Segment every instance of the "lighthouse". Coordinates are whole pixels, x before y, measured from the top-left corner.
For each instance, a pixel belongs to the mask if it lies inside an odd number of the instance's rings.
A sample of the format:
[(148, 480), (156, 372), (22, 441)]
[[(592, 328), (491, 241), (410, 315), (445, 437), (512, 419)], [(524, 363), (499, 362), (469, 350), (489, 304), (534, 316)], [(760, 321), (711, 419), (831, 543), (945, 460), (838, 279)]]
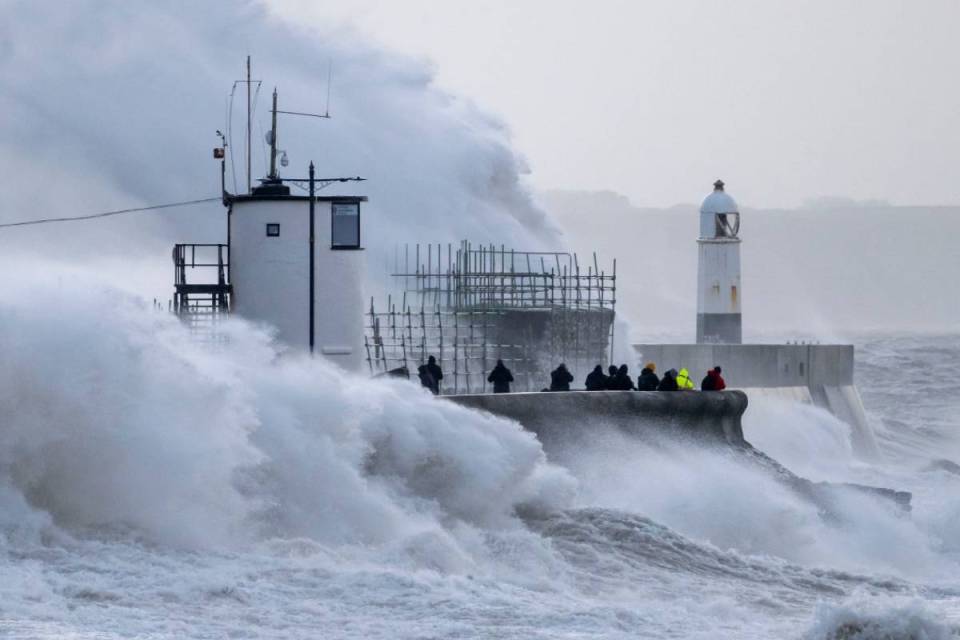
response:
[(700, 231), (698, 245), (697, 343), (741, 344), (742, 339), (741, 308), (740, 241), (739, 235), (740, 217), (737, 203), (726, 191), (722, 179), (714, 182), (714, 190), (703, 201), (700, 211)]

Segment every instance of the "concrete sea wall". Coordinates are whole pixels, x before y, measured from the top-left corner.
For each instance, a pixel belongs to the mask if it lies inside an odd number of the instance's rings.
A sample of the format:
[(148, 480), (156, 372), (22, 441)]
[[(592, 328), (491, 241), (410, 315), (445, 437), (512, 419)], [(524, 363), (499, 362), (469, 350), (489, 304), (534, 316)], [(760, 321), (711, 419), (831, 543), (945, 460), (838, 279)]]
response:
[(659, 374), (670, 368), (686, 367), (697, 380), (705, 375), (707, 370), (718, 364), (729, 387), (739, 388), (844, 386), (853, 384), (854, 362), (854, 349), (852, 345), (838, 345), (686, 344), (634, 344), (642, 362), (656, 362)]
[[(840, 521), (844, 514), (836, 509), (836, 491), (857, 491), (891, 500), (900, 508), (910, 511), (910, 493), (881, 488), (847, 484), (815, 483), (796, 475), (749, 444), (743, 437), (742, 417), (748, 406), (747, 394), (738, 389), (720, 392), (664, 392), (602, 391), (538, 392), (442, 396), (445, 400), (515, 420), (527, 430), (535, 433), (549, 457), (562, 460), (565, 456), (576, 455), (580, 448), (602, 438), (610, 428), (643, 440), (689, 440), (701, 445), (732, 445), (732, 454), (747, 464), (763, 469), (791, 489), (816, 504), (825, 516)], [(806, 387), (762, 389), (797, 402), (814, 402)]]
[(516, 420), (528, 430), (534, 432), (547, 449), (557, 442), (570, 443), (591, 432), (590, 426), (600, 423), (640, 437), (656, 437), (666, 435), (677, 438), (694, 438), (702, 441), (744, 445), (741, 417), (748, 405), (747, 395), (741, 391), (706, 392), (571, 391), (567, 392), (542, 392), (448, 396), (447, 399), (462, 405)]
[(878, 455), (878, 448), (858, 391), (854, 385), (854, 347), (850, 345), (820, 345), (798, 344), (771, 345), (753, 344), (634, 344), (642, 362), (654, 361), (660, 373), (670, 368), (688, 367), (693, 378), (698, 381), (712, 366), (721, 365), (728, 387), (745, 390), (750, 395), (776, 398), (821, 407), (851, 426), (851, 443), (856, 454), (869, 458)]

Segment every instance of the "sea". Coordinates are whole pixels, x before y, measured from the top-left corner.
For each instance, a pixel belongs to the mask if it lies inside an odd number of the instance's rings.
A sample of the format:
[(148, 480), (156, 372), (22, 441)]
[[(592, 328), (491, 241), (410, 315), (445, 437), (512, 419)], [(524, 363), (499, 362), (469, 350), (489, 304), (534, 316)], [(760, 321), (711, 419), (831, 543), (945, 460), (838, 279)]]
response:
[(802, 477), (818, 482), (854, 483), (912, 492), (909, 512), (870, 492), (841, 492), (829, 512), (764, 471), (715, 448), (606, 437), (555, 460), (516, 423), (476, 413), (432, 397), (412, 384), (353, 376), (277, 348), (267, 330), (235, 321), (223, 324), (218, 341), (203, 341), (168, 315), (114, 291), (93, 289), (76, 294), (53, 289), (0, 301), (0, 638), (773, 638), (927, 640), (960, 637), (960, 335), (863, 334), (855, 337), (857, 381), (880, 454), (865, 458), (852, 449), (849, 428), (822, 410), (753, 396), (743, 426), (750, 443)]

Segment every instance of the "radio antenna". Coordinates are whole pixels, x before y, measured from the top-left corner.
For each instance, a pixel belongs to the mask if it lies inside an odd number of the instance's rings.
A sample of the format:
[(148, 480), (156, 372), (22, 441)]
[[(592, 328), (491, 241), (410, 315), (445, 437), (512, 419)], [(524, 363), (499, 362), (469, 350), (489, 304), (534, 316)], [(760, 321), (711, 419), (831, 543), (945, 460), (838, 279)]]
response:
[(332, 60), (328, 62), (328, 72), (327, 93), (325, 116), (329, 119), (329, 112), (331, 89), (332, 67)]
[(252, 189), (251, 170), (251, 58), (248, 54), (246, 61), (246, 75), (247, 97), (247, 111), (246, 109), (247, 121), (246, 153), (247, 159), (247, 192), (250, 193)]
[[(271, 129), (266, 136), (266, 140), (270, 146), (270, 171), (268, 177), (271, 181), (279, 178), (276, 167), (276, 159), (278, 151), (277, 146), (277, 114), (301, 116), (331, 119), (329, 113), (321, 114), (302, 112), (279, 110), (277, 106), (278, 95), (275, 87), (272, 98), (271, 121)], [(285, 155), (281, 162), (286, 166), (285, 152), (281, 152)]]
[(249, 54), (246, 59), (246, 78), (242, 80), (235, 80), (233, 86), (235, 92), (236, 84), (245, 83), (247, 88), (246, 133), (246, 163), (247, 185), (247, 192), (251, 192), (252, 184), (252, 111), (253, 107), (252, 84), (257, 83), (259, 92), (261, 80), (252, 80), (251, 73), (251, 57)]

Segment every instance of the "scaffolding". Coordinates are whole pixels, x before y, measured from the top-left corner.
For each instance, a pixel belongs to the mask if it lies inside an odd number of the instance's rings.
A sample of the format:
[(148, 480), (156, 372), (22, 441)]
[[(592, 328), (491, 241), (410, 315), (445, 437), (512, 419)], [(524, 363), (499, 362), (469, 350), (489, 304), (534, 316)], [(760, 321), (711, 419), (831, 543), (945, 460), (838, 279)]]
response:
[(400, 288), (399, 307), (391, 295), (379, 310), (371, 297), (365, 325), (365, 349), (371, 375), (398, 371), (412, 374), (432, 354), (444, 370), (444, 393), (479, 393), (491, 390), (485, 378), (499, 358), (513, 371), (515, 390), (540, 390), (555, 365), (563, 361), (578, 377), (612, 354), (616, 288), (616, 260), (609, 272), (599, 268), (596, 253), (584, 272), (575, 253), (518, 251), (492, 245), (475, 246), (465, 241), (457, 245), (404, 245), (402, 263), (398, 246), (391, 275)]

